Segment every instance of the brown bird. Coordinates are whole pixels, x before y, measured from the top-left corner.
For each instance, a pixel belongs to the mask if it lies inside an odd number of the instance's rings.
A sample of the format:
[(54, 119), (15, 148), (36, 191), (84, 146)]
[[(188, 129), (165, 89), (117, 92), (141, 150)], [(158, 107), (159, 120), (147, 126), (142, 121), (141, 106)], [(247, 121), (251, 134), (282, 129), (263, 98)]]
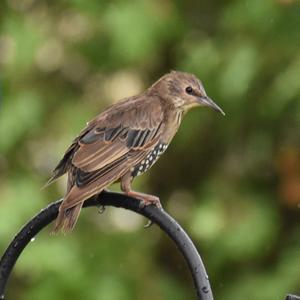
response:
[(99, 193), (113, 182), (120, 181), (122, 191), (126, 194), (141, 200), (142, 205), (154, 204), (160, 208), (160, 201), (158, 197), (138, 192), (132, 190), (131, 185), (133, 178), (147, 171), (158, 159), (168, 146), (178, 129), (185, 113), (193, 107), (198, 106), (208, 106), (219, 112), (224, 113), (221, 108), (208, 97), (201, 82), (192, 74), (176, 71), (172, 71), (162, 77), (149, 88), (141, 94), (127, 98), (120, 102), (111, 106), (91, 121), (87, 125), (74, 140), (53, 172), (53, 175), (47, 183), (50, 183), (67, 172), (68, 176), (67, 191), (59, 210), (55, 225), (54, 232), (60, 231), (66, 232), (73, 229), (78, 218), (83, 202), (92, 196)]

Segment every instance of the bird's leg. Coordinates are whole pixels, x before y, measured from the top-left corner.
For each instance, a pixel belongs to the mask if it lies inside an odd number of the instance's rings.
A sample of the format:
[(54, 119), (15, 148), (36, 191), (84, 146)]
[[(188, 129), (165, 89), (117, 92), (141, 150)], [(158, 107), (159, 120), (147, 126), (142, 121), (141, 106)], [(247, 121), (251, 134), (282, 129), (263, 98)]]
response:
[(132, 176), (129, 174), (125, 174), (121, 179), (121, 188), (124, 193), (129, 196), (136, 198), (141, 201), (140, 206), (142, 208), (149, 205), (154, 205), (159, 208), (161, 208), (162, 207), (159, 198), (155, 196), (147, 194), (134, 191), (131, 188)]

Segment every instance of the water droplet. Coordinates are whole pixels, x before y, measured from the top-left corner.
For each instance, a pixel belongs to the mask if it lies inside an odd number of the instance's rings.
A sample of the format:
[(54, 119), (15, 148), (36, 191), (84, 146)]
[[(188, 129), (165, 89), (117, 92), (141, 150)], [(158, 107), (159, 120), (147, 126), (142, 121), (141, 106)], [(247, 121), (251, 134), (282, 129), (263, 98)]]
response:
[(35, 237), (31, 238), (30, 242), (34, 242), (35, 241)]
[(104, 205), (100, 205), (99, 207), (98, 205), (98, 212), (99, 214), (103, 214), (105, 210), (106, 209)]

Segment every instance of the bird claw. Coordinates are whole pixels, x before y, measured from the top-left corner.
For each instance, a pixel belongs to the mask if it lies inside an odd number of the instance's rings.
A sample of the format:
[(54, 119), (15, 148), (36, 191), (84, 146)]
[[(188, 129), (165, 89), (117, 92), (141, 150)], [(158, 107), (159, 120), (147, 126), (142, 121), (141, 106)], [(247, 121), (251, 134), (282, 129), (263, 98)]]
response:
[(141, 199), (139, 204), (139, 208), (142, 209), (146, 207), (146, 206), (153, 205), (160, 209), (162, 208), (162, 206), (158, 197), (152, 196), (151, 198), (145, 199)]
[(153, 205), (160, 209), (162, 208), (159, 198), (155, 196), (141, 193), (133, 191), (126, 191), (126, 193), (125, 193), (127, 196), (135, 198), (139, 200), (139, 209), (142, 209), (149, 205)]
[(151, 220), (148, 220), (148, 221), (144, 226), (145, 229), (149, 228), (155, 223)]
[(144, 209), (146, 206), (153, 205), (160, 209), (162, 209), (162, 207), (159, 201), (157, 202), (151, 201), (147, 202), (149, 201), (140, 200), (139, 207), (139, 209)]
[(144, 200), (140, 200), (139, 205), (139, 209), (142, 209), (146, 207), (146, 204)]

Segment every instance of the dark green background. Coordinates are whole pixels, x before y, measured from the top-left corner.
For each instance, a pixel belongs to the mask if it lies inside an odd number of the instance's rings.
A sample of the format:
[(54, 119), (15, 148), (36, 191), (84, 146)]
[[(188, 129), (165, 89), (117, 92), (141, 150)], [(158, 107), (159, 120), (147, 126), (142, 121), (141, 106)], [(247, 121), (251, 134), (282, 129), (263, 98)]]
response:
[[(8, 0), (0, 3), (0, 65), (3, 94), (0, 113), (0, 245), (1, 253), (25, 221), (49, 203), (63, 196), (66, 184), (63, 179), (47, 189), (41, 189), (69, 143), (89, 119), (113, 102), (141, 91), (171, 69), (193, 72), (202, 80), (207, 92), (226, 112), (226, 118), (208, 109), (196, 109), (187, 115), (176, 137), (167, 152), (149, 172), (135, 181), (135, 189), (160, 196), (164, 208), (181, 223), (194, 240), (204, 259), (216, 297), (223, 300), (282, 300), (287, 292), (300, 293), (300, 32), (300, 4), (298, 0), (174, 1), (115, 1), (81, 0), (66, 1)], [(86, 299), (125, 300), (129, 299), (182, 300), (195, 298), (190, 276), (181, 257), (165, 235), (154, 226), (144, 231), (145, 219), (120, 209), (109, 208), (100, 216), (95, 208), (83, 211), (74, 232), (66, 236), (49, 236), (50, 226), (30, 244), (18, 262), (8, 289), (7, 299), (21, 300)]]

